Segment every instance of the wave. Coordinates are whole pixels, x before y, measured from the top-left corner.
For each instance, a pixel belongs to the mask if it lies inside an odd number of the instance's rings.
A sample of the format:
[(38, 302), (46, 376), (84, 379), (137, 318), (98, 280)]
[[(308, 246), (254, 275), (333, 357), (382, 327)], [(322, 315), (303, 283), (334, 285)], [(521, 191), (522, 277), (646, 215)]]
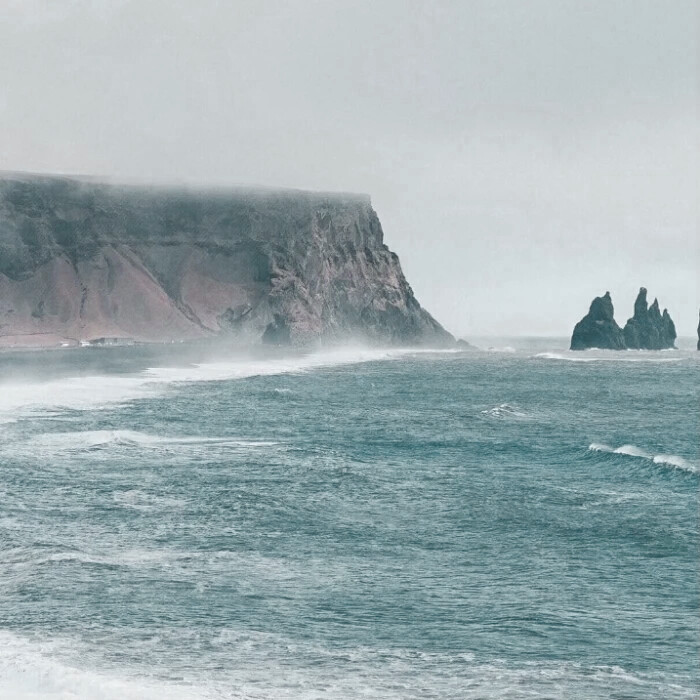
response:
[(0, 631), (0, 696), (14, 700), (64, 700), (85, 700), (97, 698), (104, 700), (141, 700), (148, 699), (196, 700), (207, 697), (205, 693), (171, 682), (135, 678), (129, 675), (106, 674), (73, 666), (64, 656), (69, 656), (69, 650), (62, 648), (69, 645), (56, 641), (35, 642), (23, 639), (11, 633)]
[[(225, 628), (205, 636), (218, 671), (198, 667), (202, 636), (188, 629), (178, 630), (176, 640), (163, 627), (154, 627), (152, 644), (171, 644), (171, 669), (156, 661), (155, 667), (133, 663), (98, 667), (95, 651), (79, 641), (69, 639), (33, 640), (0, 630), (0, 695), (15, 700), (94, 700), (190, 700), (248, 698), (295, 699), (329, 697), (343, 699), (361, 697), (413, 700), (427, 696), (487, 700), (506, 697), (522, 700), (534, 697), (585, 697), (590, 699), (616, 697), (688, 699), (697, 697), (693, 673), (635, 672), (616, 666), (588, 665), (569, 661), (527, 662), (515, 666), (498, 661), (479, 661), (469, 652), (428, 652), (410, 648), (355, 647), (334, 649), (272, 633)], [(178, 652), (187, 645), (187, 673), (183, 673)], [(145, 645), (143, 652), (154, 659), (154, 651)], [(198, 643), (186, 645), (188, 638)]]
[(195, 364), (185, 367), (153, 367), (145, 370), (144, 375), (152, 381), (160, 383), (185, 383), (218, 381), (284, 374), (299, 374), (318, 369), (371, 362), (395, 360), (412, 356), (462, 353), (460, 349), (398, 348), (396, 349), (344, 349), (277, 359), (216, 362)]
[(264, 360), (242, 359), (169, 367), (152, 367), (132, 376), (101, 375), (69, 377), (43, 382), (3, 383), (0, 389), (0, 423), (11, 423), (21, 418), (31, 417), (50, 418), (69, 410), (97, 410), (162, 394), (172, 384), (230, 380), (272, 375), (302, 373), (322, 368), (381, 361), (391, 361), (414, 356), (463, 352), (459, 349), (402, 348), (385, 349), (346, 348), (337, 350)]
[(54, 451), (78, 451), (99, 449), (113, 446), (134, 447), (155, 449), (173, 446), (182, 447), (204, 445), (215, 445), (232, 448), (270, 447), (280, 444), (276, 442), (260, 440), (244, 440), (235, 438), (223, 437), (175, 436), (174, 437), (154, 435), (130, 430), (99, 430), (97, 431), (87, 431), (44, 433), (35, 437), (31, 441), (32, 445), (41, 447)]
[[(543, 352), (535, 354), (533, 358), (583, 363), (600, 362), (650, 363), (670, 363), (683, 361), (686, 357), (661, 357), (648, 355), (632, 357), (626, 354), (621, 355), (619, 351), (604, 351), (592, 349), (583, 353), (579, 351), (561, 352)], [(598, 355), (590, 355), (591, 352), (596, 352)]]
[(63, 378), (42, 383), (31, 382), (19, 384), (13, 383), (4, 383), (0, 389), (0, 422), (11, 423), (22, 417), (51, 417), (67, 410), (90, 410), (149, 396), (151, 392), (148, 381), (141, 377), (124, 377), (105, 375)]
[(522, 412), (519, 408), (507, 403), (503, 403), (490, 409), (482, 410), (480, 413), (497, 418), (521, 418), (528, 417), (526, 413)]
[[(45, 553), (17, 547), (3, 552), (3, 564), (14, 571), (33, 571), (39, 567), (67, 564), (82, 566), (131, 569), (143, 571), (150, 569), (155, 570), (165, 568), (169, 570), (180, 569), (182, 574), (200, 578), (202, 570), (211, 572), (213, 568), (229, 571), (232, 567), (255, 572), (256, 579), (289, 580), (290, 576), (312, 576), (317, 583), (323, 578), (322, 571), (295, 563), (290, 560), (254, 552), (233, 550), (203, 550), (140, 548), (107, 548), (101, 551), (91, 551), (80, 549), (70, 549)], [(129, 492), (117, 492), (114, 496), (127, 495), (127, 501), (133, 500)], [(163, 499), (173, 504), (185, 502), (176, 499)], [(139, 493), (138, 499), (148, 494)]]
[(630, 444), (626, 444), (616, 448), (600, 443), (593, 443), (589, 445), (588, 451), (599, 452), (627, 456), (646, 460), (658, 465), (661, 465), (696, 474), (700, 472), (698, 465), (691, 461), (677, 455), (661, 454), (655, 455), (637, 446)]

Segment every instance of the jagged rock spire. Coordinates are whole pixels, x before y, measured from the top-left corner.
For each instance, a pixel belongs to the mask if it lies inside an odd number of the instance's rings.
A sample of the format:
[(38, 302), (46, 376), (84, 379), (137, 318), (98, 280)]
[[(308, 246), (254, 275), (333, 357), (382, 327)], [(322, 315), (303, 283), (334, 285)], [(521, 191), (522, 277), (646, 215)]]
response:
[(624, 330), (624, 337), (626, 346), (631, 349), (640, 349), (657, 350), (675, 347), (676, 328), (666, 308), (662, 314), (659, 307), (658, 299), (656, 297), (651, 305), (647, 307), (647, 288), (641, 287), (634, 305), (634, 316), (627, 321)]
[[(591, 304), (588, 314), (575, 326), (571, 341), (571, 350), (579, 350), (593, 348), (623, 350), (621, 349), (638, 349), (657, 350), (675, 347), (676, 333), (675, 325), (667, 309), (661, 312), (657, 297), (649, 307), (647, 300), (647, 288), (641, 287), (634, 304), (634, 315), (627, 322), (623, 331), (614, 320), (614, 309), (609, 291), (601, 297), (596, 297)], [(699, 334), (698, 349), (700, 349), (700, 325)]]
[(613, 349), (617, 350), (626, 348), (622, 330), (614, 320), (614, 308), (609, 290), (601, 297), (596, 297), (591, 304), (588, 313), (574, 328), (570, 346), (572, 350), (582, 350), (590, 348)]

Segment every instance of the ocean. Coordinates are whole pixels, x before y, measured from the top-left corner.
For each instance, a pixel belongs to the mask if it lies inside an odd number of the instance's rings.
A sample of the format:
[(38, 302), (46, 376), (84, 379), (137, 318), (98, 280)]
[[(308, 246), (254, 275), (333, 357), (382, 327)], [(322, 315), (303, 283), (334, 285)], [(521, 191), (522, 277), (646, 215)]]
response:
[(463, 352), (346, 348), (286, 356), (270, 353), (261, 357), (199, 346), (105, 348), (0, 354), (0, 698), (83, 700), (270, 698), (455, 698), (674, 699), (700, 697), (698, 531), (700, 354), (690, 349), (661, 352), (567, 352), (565, 340), (506, 340), (487, 349)]

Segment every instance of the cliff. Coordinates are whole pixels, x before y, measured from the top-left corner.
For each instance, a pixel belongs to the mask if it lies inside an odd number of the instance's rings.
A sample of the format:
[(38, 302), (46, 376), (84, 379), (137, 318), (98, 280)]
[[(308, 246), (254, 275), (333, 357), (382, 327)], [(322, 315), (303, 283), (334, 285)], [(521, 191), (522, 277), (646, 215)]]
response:
[(582, 318), (576, 325), (573, 332), (570, 346), (570, 350), (583, 350), (591, 348), (612, 349), (617, 350), (626, 348), (623, 332), (614, 319), (614, 309), (610, 295), (607, 291), (603, 297), (596, 297), (591, 304), (587, 315)]
[(420, 306), (402, 272), (397, 256), (384, 244), (382, 226), (367, 196), (241, 189), (208, 191), (110, 185), (64, 177), (0, 175), (0, 344), (54, 344), (103, 337), (166, 341), (230, 334), (245, 341), (301, 344), (318, 339), (331, 340), (358, 338), (376, 343), (451, 345), (455, 339)]
[(624, 330), (626, 346), (631, 349), (640, 349), (657, 350), (675, 347), (675, 341), (677, 336), (675, 326), (667, 310), (660, 312), (658, 300), (656, 298), (650, 307), (647, 303), (647, 290), (643, 286), (640, 290), (634, 305), (634, 316), (627, 321)]

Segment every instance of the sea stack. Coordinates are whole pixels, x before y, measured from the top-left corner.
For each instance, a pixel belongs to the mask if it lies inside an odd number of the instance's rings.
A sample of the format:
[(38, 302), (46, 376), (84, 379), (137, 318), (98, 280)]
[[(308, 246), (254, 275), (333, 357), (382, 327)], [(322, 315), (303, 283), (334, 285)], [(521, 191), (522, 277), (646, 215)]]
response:
[(0, 174), (0, 346), (85, 344), (102, 337), (127, 342), (163, 342), (222, 336), (248, 344), (299, 345), (357, 340), (380, 344), (455, 346), (456, 341), (418, 302), (400, 267), (398, 256), (387, 247), (380, 222), (368, 195), (242, 188), (208, 190), (180, 187), (120, 186), (75, 178)]
[(571, 340), (570, 350), (583, 350), (594, 348), (620, 350), (626, 347), (623, 332), (614, 319), (614, 309), (610, 294), (606, 292), (602, 297), (596, 297), (591, 304), (588, 314), (580, 321), (575, 326)]
[(666, 308), (661, 314), (657, 298), (649, 307), (647, 303), (647, 288), (641, 287), (634, 305), (634, 316), (627, 321), (624, 330), (624, 337), (627, 348), (632, 349), (659, 350), (663, 349), (674, 348), (677, 335), (674, 324)]
[(699, 318), (698, 331), (698, 335), (697, 350), (700, 351), (700, 311), (699, 314)]

